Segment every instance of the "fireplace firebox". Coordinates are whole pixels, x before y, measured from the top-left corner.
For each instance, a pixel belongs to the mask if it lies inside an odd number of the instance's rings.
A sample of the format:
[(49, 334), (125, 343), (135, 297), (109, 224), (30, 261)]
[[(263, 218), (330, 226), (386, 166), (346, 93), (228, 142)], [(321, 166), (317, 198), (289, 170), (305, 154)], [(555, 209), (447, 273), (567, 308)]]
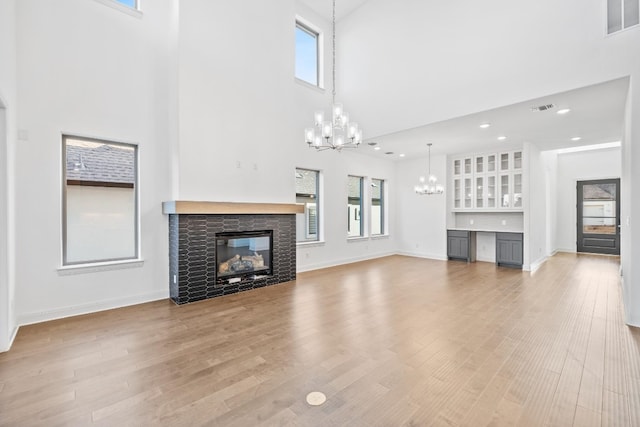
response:
[(255, 231), (221, 232), (215, 234), (215, 257), (217, 265), (216, 272), (216, 281), (220, 282), (232, 280), (239, 280), (246, 277), (265, 277), (273, 274), (273, 230), (268, 230)]

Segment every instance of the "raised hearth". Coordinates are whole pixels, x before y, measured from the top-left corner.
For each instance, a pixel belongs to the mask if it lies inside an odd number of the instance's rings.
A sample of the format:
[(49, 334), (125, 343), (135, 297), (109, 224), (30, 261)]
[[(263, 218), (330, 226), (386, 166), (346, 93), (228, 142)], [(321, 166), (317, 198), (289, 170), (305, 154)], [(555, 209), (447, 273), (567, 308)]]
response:
[[(294, 280), (296, 276), (296, 225), (295, 214), (303, 211), (303, 206), (294, 204), (277, 204), (194, 202), (173, 201), (163, 203), (163, 212), (169, 215), (170, 297), (177, 305)], [(216, 257), (216, 237), (225, 233), (264, 231), (272, 231), (272, 262), (270, 274), (233, 277), (228, 280), (218, 276), (218, 261)]]

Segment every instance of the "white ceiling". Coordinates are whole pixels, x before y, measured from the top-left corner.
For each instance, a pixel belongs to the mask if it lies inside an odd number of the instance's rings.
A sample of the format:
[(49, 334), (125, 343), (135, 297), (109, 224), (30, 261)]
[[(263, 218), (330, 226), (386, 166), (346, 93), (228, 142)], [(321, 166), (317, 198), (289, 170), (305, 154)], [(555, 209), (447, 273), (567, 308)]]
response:
[[(376, 142), (381, 148), (378, 152), (366, 143), (357, 151), (363, 154), (367, 154), (400, 160), (399, 153), (404, 153), (406, 159), (426, 156), (428, 142), (433, 143), (432, 154), (451, 154), (485, 150), (508, 150), (525, 142), (534, 143), (541, 151), (618, 141), (622, 139), (625, 105), (629, 82), (627, 77), (596, 85), (543, 97), (520, 103), (427, 125), (404, 131), (373, 138), (364, 142)], [(531, 107), (555, 103), (555, 108), (542, 112), (532, 112)], [(556, 114), (560, 108), (571, 108), (570, 113), (563, 115)], [(492, 124), (489, 128), (481, 129), (479, 124), (488, 123)], [(498, 141), (498, 136), (506, 136), (506, 140)], [(571, 138), (580, 136), (580, 141), (572, 141)]]
[[(332, 0), (300, 0), (300, 2), (306, 5), (320, 15), (330, 21), (332, 17)], [(352, 12), (363, 4), (369, 0), (336, 0), (336, 21), (338, 21)]]

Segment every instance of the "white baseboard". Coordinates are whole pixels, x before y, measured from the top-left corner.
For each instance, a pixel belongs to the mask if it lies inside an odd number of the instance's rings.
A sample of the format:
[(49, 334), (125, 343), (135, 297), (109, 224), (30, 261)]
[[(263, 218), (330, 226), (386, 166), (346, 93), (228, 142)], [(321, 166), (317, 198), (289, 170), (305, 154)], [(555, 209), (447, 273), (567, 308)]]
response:
[(408, 256), (420, 258), (430, 259), (435, 260), (446, 261), (448, 260), (447, 256), (444, 256), (440, 254), (431, 254), (423, 253), (408, 251), (401, 251), (396, 253), (399, 255)]
[(113, 299), (95, 302), (74, 306), (63, 307), (51, 310), (19, 314), (17, 320), (18, 325), (21, 326), (85, 314), (149, 302), (169, 298), (169, 289), (165, 291), (157, 291), (139, 295)]
[(535, 273), (548, 259), (548, 257), (546, 256), (544, 256), (542, 257), (530, 264), (530, 269), (528, 270), (532, 273)]
[(398, 254), (395, 252), (383, 252), (385, 253), (372, 254), (364, 256), (356, 257), (334, 261), (331, 261), (315, 264), (302, 265), (297, 267), (297, 273), (299, 273), (332, 267), (348, 264), (356, 262), (365, 261)]
[(635, 328), (640, 328), (640, 317), (634, 316), (636, 317), (628, 316), (625, 322), (628, 326), (637, 327)]
[(15, 326), (12, 331), (6, 348), (0, 348), (0, 353), (6, 352), (9, 351), (12, 346), (15, 339), (16, 338), (19, 327)]
[(554, 251), (554, 255), (556, 253), (570, 253), (574, 254), (577, 253), (576, 249), (574, 248), (569, 249), (567, 248), (559, 248)]

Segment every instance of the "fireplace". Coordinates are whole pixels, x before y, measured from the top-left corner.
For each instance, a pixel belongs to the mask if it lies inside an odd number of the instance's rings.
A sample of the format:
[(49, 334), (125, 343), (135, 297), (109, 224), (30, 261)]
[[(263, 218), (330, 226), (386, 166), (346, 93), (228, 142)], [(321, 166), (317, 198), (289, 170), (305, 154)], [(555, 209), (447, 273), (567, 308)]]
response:
[(273, 255), (273, 230), (264, 230), (260, 231), (224, 232), (215, 234), (215, 257), (217, 265), (216, 282), (229, 281), (239, 281), (243, 278), (248, 277), (256, 278), (272, 275)]
[[(169, 287), (171, 299), (178, 305), (296, 280), (296, 214), (304, 213), (304, 206), (295, 204), (172, 201), (163, 203), (163, 212), (169, 216)], [(227, 262), (237, 256), (236, 261), (243, 261), (231, 266), (235, 261)], [(248, 270), (250, 260), (252, 270)]]

